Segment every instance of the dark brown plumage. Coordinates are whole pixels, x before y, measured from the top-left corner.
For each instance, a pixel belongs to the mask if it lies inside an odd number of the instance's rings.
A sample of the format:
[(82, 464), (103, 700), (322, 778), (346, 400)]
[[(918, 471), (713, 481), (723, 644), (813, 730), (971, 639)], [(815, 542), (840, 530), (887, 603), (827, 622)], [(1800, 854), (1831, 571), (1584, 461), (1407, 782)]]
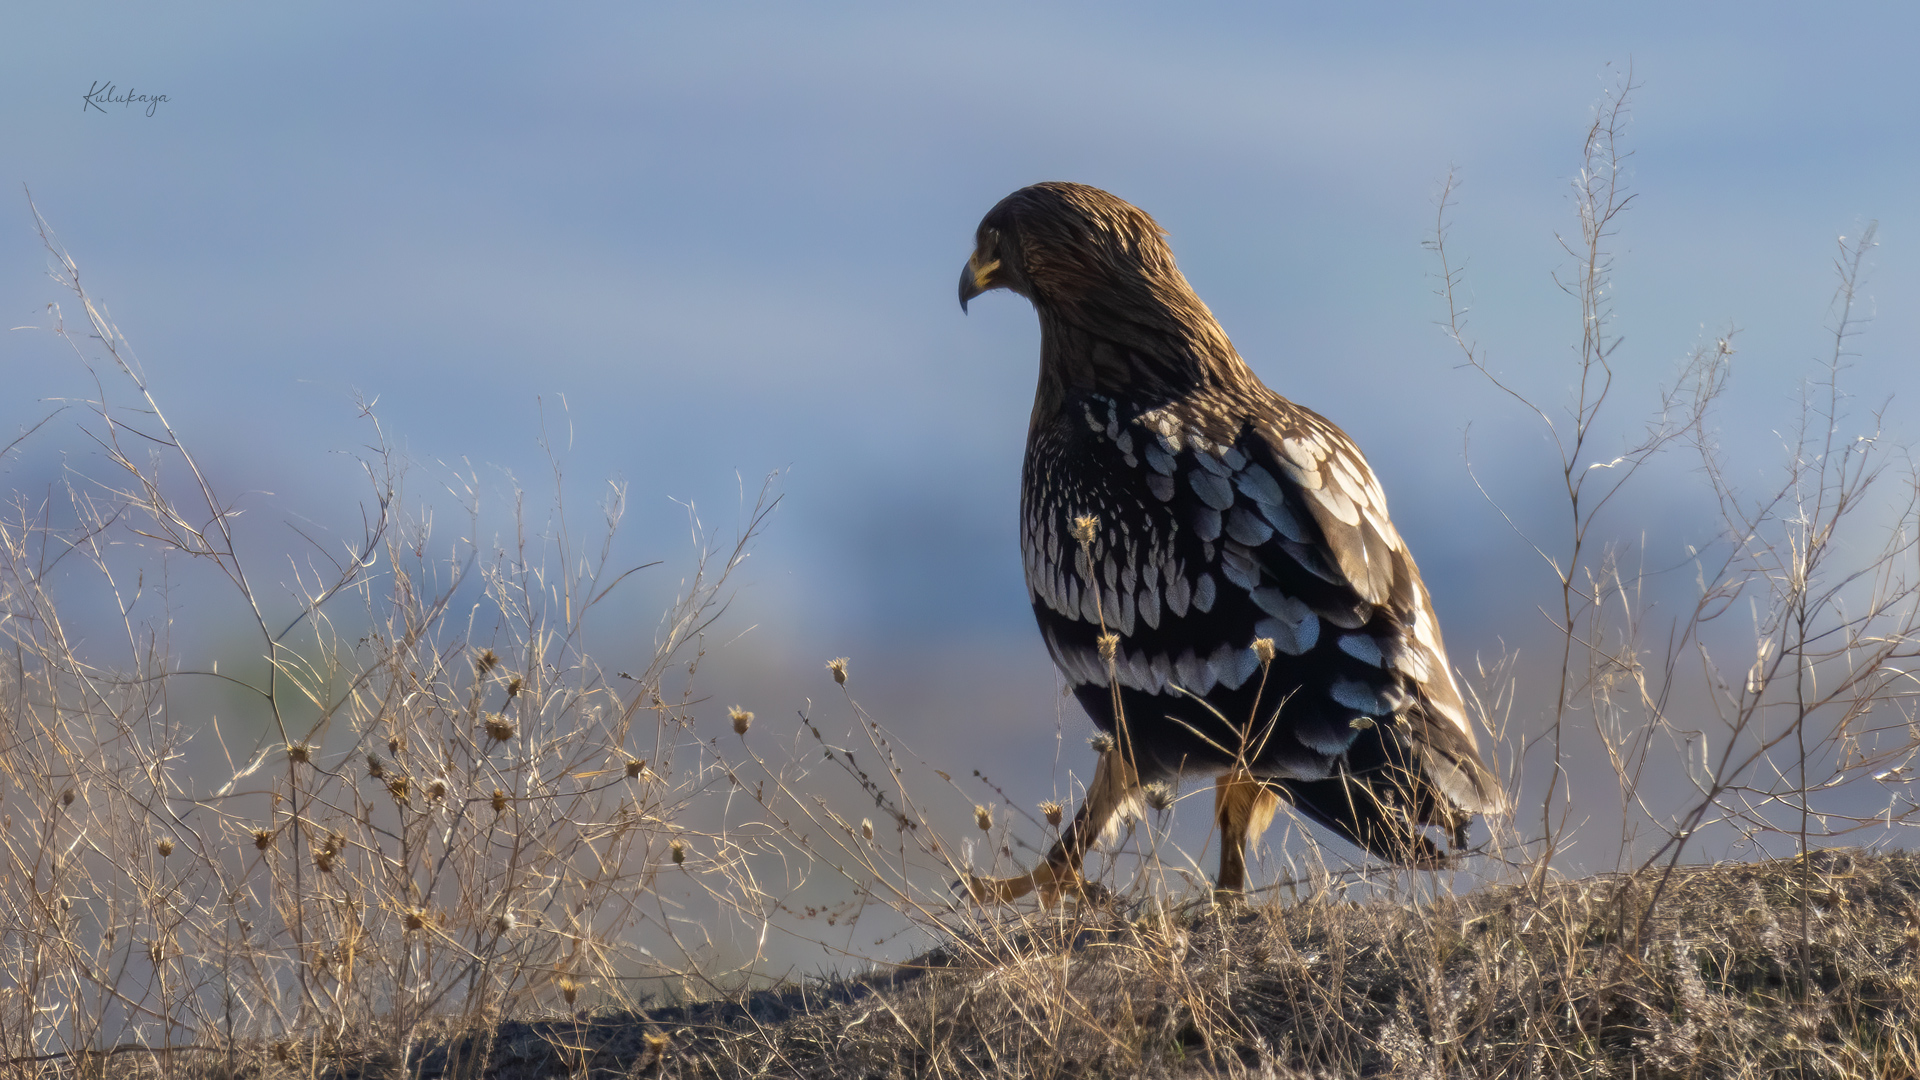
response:
[(976, 898), (1017, 896), (1037, 886), (1050, 897), (1077, 881), (1081, 856), (1148, 783), (1215, 775), (1222, 844), (1221, 889), (1242, 887), (1244, 842), (1264, 829), (1280, 792), (1302, 813), (1378, 856), (1408, 865), (1438, 865), (1447, 858), (1422, 829), (1436, 827), (1460, 847), (1470, 815), (1501, 809), (1503, 793), (1482, 761), (1416, 564), (1390, 521), (1379, 484), (1355, 444), (1331, 422), (1267, 389), (1251, 371), (1177, 268), (1160, 228), (1145, 212), (1096, 188), (1047, 182), (1014, 192), (986, 214), (959, 287), (962, 306), (981, 292), (1002, 287), (1029, 298), (1041, 322), (1041, 363), (1023, 470), (1021, 539), (1030, 596), (1047, 647), (1073, 692), (1114, 745), (1102, 757), (1081, 810), (1041, 867), (1023, 878), (973, 882)]

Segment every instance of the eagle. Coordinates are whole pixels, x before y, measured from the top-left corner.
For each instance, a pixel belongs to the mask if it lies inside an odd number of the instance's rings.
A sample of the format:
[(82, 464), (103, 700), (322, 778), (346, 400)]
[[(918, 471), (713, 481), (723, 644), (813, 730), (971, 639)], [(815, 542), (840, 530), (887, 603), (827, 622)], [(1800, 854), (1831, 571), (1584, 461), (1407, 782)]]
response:
[(1337, 425), (1262, 384), (1176, 266), (1164, 232), (1149, 214), (1099, 188), (1051, 181), (1015, 190), (984, 216), (958, 286), (961, 307), (988, 290), (1005, 289), (1029, 299), (1042, 328), (1039, 373), (1022, 470), (1020, 538), (1028, 594), (1047, 649), (1070, 690), (1097, 724), (1099, 759), (1080, 808), (1037, 868), (1016, 878), (968, 878), (974, 901), (1012, 900), (1038, 889), (1045, 904), (1081, 887), (1084, 854), (1150, 794), (1188, 778), (1213, 776), (1221, 851), (1217, 890), (1228, 897), (1245, 887), (1245, 847), (1267, 828), (1281, 802), (1375, 856), (1408, 867), (1440, 867), (1451, 860), (1428, 833), (1464, 849), (1470, 817), (1504, 810), (1502, 787), (1485, 763), (1448, 661), (1431, 599), (1364, 454)]

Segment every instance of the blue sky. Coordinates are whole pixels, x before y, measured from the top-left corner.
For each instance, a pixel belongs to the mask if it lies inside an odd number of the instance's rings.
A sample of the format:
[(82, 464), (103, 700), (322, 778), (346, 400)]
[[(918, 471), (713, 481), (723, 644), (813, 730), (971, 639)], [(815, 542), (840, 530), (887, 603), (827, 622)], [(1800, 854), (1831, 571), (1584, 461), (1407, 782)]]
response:
[[(1741, 333), (1721, 434), (1737, 469), (1770, 465), (1810, 361), (1823, 352), (1835, 237), (1881, 223), (1854, 386), (1863, 402), (1891, 401), (1889, 433), (1910, 440), (1920, 279), (1920, 9), (1898, 4), (1306, 5), (374, 5), (242, 5), (18, 5), (0, 19), (0, 299), (8, 326), (43, 325), (53, 286), (19, 185), (26, 185), (128, 337), (176, 425), (250, 512), (265, 566), (296, 546), (286, 521), (357, 531), (359, 486), (347, 455), (367, 439), (353, 396), (367, 395), (417, 465), (413, 496), (429, 501), (445, 464), (467, 460), (487, 484), (547, 476), (539, 414), (559, 433), (571, 497), (591, 502), (613, 477), (631, 485), (623, 557), (687, 559), (685, 501), (725, 533), (762, 475), (780, 469), (785, 500), (753, 563), (736, 613), (747, 636), (714, 676), (771, 715), (814, 693), (821, 659), (850, 653), (894, 725), (926, 746), (977, 749), (980, 730), (1013, 740), (1001, 759), (1052, 758), (1055, 703), (1019, 576), (1013, 519), (1038, 332), (1024, 301), (998, 293), (960, 314), (953, 286), (979, 217), (1008, 190), (1047, 178), (1107, 187), (1157, 215), (1196, 288), (1268, 384), (1343, 424), (1366, 448), (1427, 574), (1457, 662), (1536, 635), (1545, 574), (1474, 486), (1461, 447), (1471, 428), (1476, 466), (1523, 520), (1551, 527), (1550, 467), (1537, 426), (1466, 371), (1441, 335), (1428, 238), (1443, 177), (1460, 179), (1451, 245), (1467, 260), (1474, 332), (1497, 369), (1549, 402), (1563, 396), (1579, 312), (1554, 286), (1584, 125), (1622, 67), (1634, 68), (1630, 177), (1637, 199), (1617, 240), (1620, 407), (1601, 440), (1628, 438), (1686, 352), (1734, 325)], [(0, 336), (9, 432), (88, 386), (44, 333)], [(1683, 466), (1653, 476), (1614, 527), (1674, 547), (1711, 536)], [(33, 491), (95, 451), (57, 424), (0, 466), (11, 489)], [(82, 108), (90, 85), (167, 96), (154, 110)], [(1012, 781), (1037, 789), (1045, 769), (1015, 764)]]

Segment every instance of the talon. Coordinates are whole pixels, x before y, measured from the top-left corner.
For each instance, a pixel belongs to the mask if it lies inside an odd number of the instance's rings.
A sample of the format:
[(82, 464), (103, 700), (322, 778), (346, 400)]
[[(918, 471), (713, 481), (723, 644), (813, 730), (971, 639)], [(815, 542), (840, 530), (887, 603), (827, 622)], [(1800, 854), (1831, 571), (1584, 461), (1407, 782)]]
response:
[(1079, 866), (1088, 847), (1119, 817), (1138, 806), (1140, 787), (1135, 769), (1111, 748), (1101, 754), (1089, 792), (1078, 813), (1038, 866), (1028, 874), (1001, 880), (968, 874), (964, 880), (970, 898), (977, 904), (992, 902), (1007, 903), (1037, 891), (1043, 908), (1052, 909), (1064, 894), (1070, 893), (1095, 902), (1105, 902), (1111, 894), (1082, 877)]
[(1102, 884), (1082, 878), (1076, 891), (1083, 902), (1099, 906), (1110, 906), (1114, 900), (1114, 893)]
[(1030, 873), (1016, 877), (999, 879), (970, 875), (962, 882), (955, 882), (956, 886), (964, 884), (971, 901), (976, 904), (1010, 903), (1037, 891), (1043, 909), (1052, 909), (1063, 895), (1072, 894), (1089, 900), (1106, 898), (1108, 894), (1104, 887), (1088, 881), (1072, 870), (1058, 870), (1047, 864), (1043, 864)]

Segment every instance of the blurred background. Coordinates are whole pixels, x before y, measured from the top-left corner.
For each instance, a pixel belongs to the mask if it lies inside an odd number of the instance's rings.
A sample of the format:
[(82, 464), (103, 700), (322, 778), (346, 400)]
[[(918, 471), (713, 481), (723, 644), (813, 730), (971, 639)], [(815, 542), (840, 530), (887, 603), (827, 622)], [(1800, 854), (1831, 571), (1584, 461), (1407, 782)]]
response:
[[(1773, 484), (1817, 361), (1831, 351), (1835, 242), (1879, 221), (1848, 378), (1848, 428), (1912, 439), (1920, 281), (1919, 9), (1899, 4), (1344, 5), (971, 4), (967, 5), (250, 5), (15, 5), (0, 36), (0, 295), (3, 440), (98, 391), (49, 327), (58, 301), (23, 185), (131, 343), (162, 407), (240, 517), (245, 556), (262, 581), (359, 536), (368, 487), (356, 459), (374, 439), (363, 398), (410, 463), (402, 499), (484, 545), (509, 542), (516, 488), (545, 529), (558, 482), (573, 530), (592, 540), (610, 485), (626, 485), (626, 513), (610, 564), (664, 563), (630, 578), (596, 616), (594, 653), (610, 670), (645, 661), (658, 620), (705, 541), (731, 542), (769, 473), (781, 501), (711, 636), (698, 683), (713, 736), (734, 704), (757, 711), (761, 732), (792, 736), (799, 710), (848, 722), (824, 661), (848, 655), (857, 698), (923, 760), (960, 778), (982, 769), (1017, 806), (1069, 793), (1068, 770), (1089, 771), (1088, 722), (1062, 697), (1028, 610), (1014, 533), (1020, 461), (1036, 366), (1038, 327), (1024, 300), (998, 292), (960, 313), (954, 286), (980, 216), (1011, 189), (1064, 178), (1110, 189), (1158, 217), (1190, 279), (1263, 380), (1344, 426), (1368, 452), (1424, 571), (1460, 667), (1520, 652), (1507, 759), (1541, 726), (1558, 668), (1546, 615), (1559, 593), (1532, 545), (1564, 549), (1566, 512), (1556, 454), (1542, 421), (1469, 369), (1445, 336), (1432, 239), (1442, 184), (1457, 180), (1448, 250), (1463, 269), (1470, 334), (1500, 375), (1563, 422), (1582, 324), (1562, 239), (1579, 237), (1573, 190), (1593, 109), (1633, 71), (1625, 178), (1636, 195), (1612, 240), (1616, 383), (1587, 458), (1604, 462), (1637, 437), (1691, 350), (1738, 331), (1716, 434), (1734, 480)], [(1647, 603), (1690, 605), (1687, 552), (1720, 536), (1694, 460), (1678, 454), (1645, 471), (1595, 527), (1661, 571)], [(42, 501), (73, 475), (110, 473), (99, 446), (59, 415), (0, 458), (7, 491)], [(182, 587), (169, 600), (181, 663), (258, 663), (228, 591)], [(165, 101), (87, 107), (85, 94), (106, 87)], [(1594, 771), (1575, 795), (1614, 805), (1611, 774)], [(477, 482), (481, 515), (466, 516), (460, 476)], [(105, 604), (87, 634), (116, 648)], [(1607, 840), (1567, 856), (1612, 866)]]

